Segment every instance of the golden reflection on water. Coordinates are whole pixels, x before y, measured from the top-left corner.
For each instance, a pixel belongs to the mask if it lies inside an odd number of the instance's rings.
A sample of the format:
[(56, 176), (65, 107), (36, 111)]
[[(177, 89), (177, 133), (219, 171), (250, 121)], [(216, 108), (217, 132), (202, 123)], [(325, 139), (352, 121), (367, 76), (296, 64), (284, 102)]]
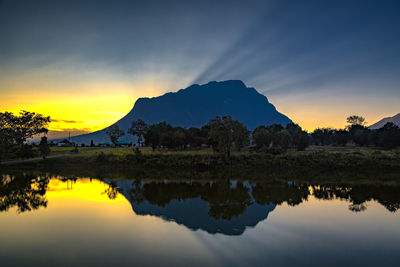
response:
[(94, 179), (61, 180), (53, 178), (49, 182), (46, 193), (47, 207), (40, 207), (36, 210), (18, 213), (16, 207), (0, 214), (0, 257), (3, 263), (13, 263), (13, 265), (24, 265), (28, 262), (38, 265), (73, 265), (78, 262), (82, 265), (152, 265), (158, 264), (181, 265), (191, 264), (196, 265), (253, 265), (292, 265), (299, 262), (304, 266), (310, 259), (329, 258), (331, 262), (341, 258), (360, 263), (364, 259), (349, 257), (348, 250), (357, 250), (360, 256), (373, 251), (394, 261), (399, 249), (400, 233), (398, 226), (400, 219), (400, 213), (389, 211), (376, 201), (368, 201), (366, 211), (356, 213), (349, 210), (349, 202), (337, 199), (329, 200), (320, 200), (311, 195), (299, 205), (291, 206), (286, 203), (278, 205), (269, 213), (267, 218), (248, 228), (240, 235), (211, 234), (203, 230), (194, 231), (174, 222), (168, 222), (157, 216), (135, 214), (129, 201), (122, 194), (117, 193), (110, 198), (110, 187), (107, 183)]
[(94, 179), (87, 178), (83, 178), (75, 181), (71, 180), (64, 181), (57, 179), (51, 179), (49, 183), (46, 195), (49, 199), (49, 203), (64, 201), (65, 199), (69, 199), (69, 202), (80, 201), (99, 202), (103, 202), (112, 203), (115, 205), (122, 205), (125, 201), (125, 205), (127, 201), (121, 194), (117, 194), (115, 199), (110, 199), (106, 192), (109, 187), (109, 185), (101, 181)]
[[(193, 232), (174, 223), (162, 221), (163, 219), (151, 216), (138, 216), (134, 213), (130, 204), (121, 194), (117, 194), (116, 199), (110, 199), (105, 192), (110, 187), (106, 183), (93, 179), (79, 179), (73, 182), (50, 179), (46, 196), (48, 203), (47, 208), (43, 207), (30, 212), (18, 213), (15, 207), (6, 212), (0, 213), (0, 255), (13, 255), (25, 249), (31, 254), (27, 257), (41, 262), (44, 251), (51, 251), (51, 258), (63, 258), (67, 257), (65, 250), (78, 257), (81, 250), (85, 251), (89, 250), (96, 254), (119, 253), (123, 257), (132, 257), (132, 251), (144, 258), (154, 254), (160, 257), (168, 258), (180, 253), (181, 249), (190, 249), (194, 254), (183, 256), (179, 261), (189, 257), (210, 258), (205, 255), (208, 249), (198, 242)], [(170, 258), (171, 261), (178, 260)]]

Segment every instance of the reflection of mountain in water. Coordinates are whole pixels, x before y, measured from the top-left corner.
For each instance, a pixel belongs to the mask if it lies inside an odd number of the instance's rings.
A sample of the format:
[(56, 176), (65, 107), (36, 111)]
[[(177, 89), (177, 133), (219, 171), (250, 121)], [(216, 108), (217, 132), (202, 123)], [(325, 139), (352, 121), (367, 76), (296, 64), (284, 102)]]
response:
[(174, 200), (164, 207), (153, 205), (145, 201), (139, 204), (132, 203), (132, 207), (136, 214), (143, 215), (152, 215), (157, 216), (169, 221), (174, 221), (187, 227), (193, 230), (201, 229), (211, 233), (222, 233), (228, 235), (239, 235), (243, 233), (246, 227), (254, 226), (259, 222), (267, 218), (268, 214), (275, 208), (275, 205), (268, 205), (264, 206), (254, 203), (250, 206), (240, 215), (228, 219), (214, 218), (209, 215), (209, 204), (203, 200), (196, 198), (197, 199), (181, 200)]
[[(169, 221), (174, 221), (187, 227), (193, 230), (201, 229), (210, 233), (220, 233), (228, 235), (241, 235), (247, 227), (253, 227), (259, 222), (266, 219), (269, 213), (275, 208), (275, 204), (259, 205), (249, 196), (250, 186), (239, 183), (232, 187), (229, 183), (208, 183), (204, 184), (190, 183), (176, 183), (172, 184), (162, 183), (155, 183), (139, 185), (129, 181), (119, 181), (114, 184), (119, 188), (120, 193), (124, 195), (130, 202), (135, 213), (139, 215), (148, 215), (157, 216)], [(171, 187), (175, 187), (175, 192), (171, 193)]]
[[(266, 219), (268, 215), (275, 207), (285, 203), (291, 206), (295, 206), (307, 201), (309, 196), (319, 199), (328, 200), (339, 199), (349, 202), (349, 209), (353, 212), (362, 212), (367, 210), (366, 201), (376, 201), (385, 207), (389, 212), (397, 212), (400, 208), (400, 186), (372, 185), (331, 185), (299, 184), (291, 182), (275, 181), (258, 181), (251, 185), (245, 182), (230, 182), (226, 180), (220, 180), (216, 182), (142, 182), (130, 180), (121, 180), (116, 182), (105, 182), (109, 185), (104, 193), (111, 199), (115, 199), (120, 192), (129, 200), (135, 213), (142, 215), (148, 215), (157, 216), (169, 221), (174, 221), (194, 230), (201, 229), (210, 233), (221, 233), (229, 235), (240, 235), (249, 227), (255, 226), (259, 222)], [(7, 212), (14, 207), (19, 213), (33, 211), (42, 208), (46, 208), (48, 203), (46, 195), (51, 179), (61, 180), (67, 182), (76, 183), (75, 187), (79, 188), (80, 179), (70, 179), (61, 177), (51, 178), (48, 174), (38, 175), (18, 172), (14, 174), (0, 174), (0, 212)]]

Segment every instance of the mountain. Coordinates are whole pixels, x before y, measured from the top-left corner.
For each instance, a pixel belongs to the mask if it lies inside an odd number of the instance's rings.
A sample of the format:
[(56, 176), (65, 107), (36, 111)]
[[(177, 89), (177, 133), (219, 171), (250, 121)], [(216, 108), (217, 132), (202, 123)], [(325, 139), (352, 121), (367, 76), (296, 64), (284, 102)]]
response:
[[(152, 124), (165, 121), (174, 126), (191, 127), (201, 127), (217, 116), (221, 116), (228, 115), (237, 120), (245, 124), (248, 128), (252, 130), (260, 125), (282, 124), (284, 126), (292, 121), (288, 117), (278, 112), (274, 106), (270, 103), (266, 97), (258, 92), (253, 88), (249, 88), (241, 80), (230, 80), (219, 82), (214, 81), (203, 85), (194, 84), (185, 89), (182, 89), (176, 92), (170, 92), (158, 97), (148, 98), (139, 98), (130, 112), (116, 123), (121, 129), (127, 132), (133, 120), (142, 119), (148, 124)], [(71, 138), (73, 142), (89, 144), (92, 139), (96, 143), (109, 142), (109, 139), (104, 129), (93, 133), (79, 136)], [(131, 135), (127, 134), (119, 140), (128, 142), (136, 140)]]
[(371, 129), (378, 129), (384, 126), (386, 123), (391, 122), (400, 127), (400, 113), (398, 113), (398, 114), (392, 117), (388, 117), (384, 118), (381, 120), (370, 126), (368, 127)]

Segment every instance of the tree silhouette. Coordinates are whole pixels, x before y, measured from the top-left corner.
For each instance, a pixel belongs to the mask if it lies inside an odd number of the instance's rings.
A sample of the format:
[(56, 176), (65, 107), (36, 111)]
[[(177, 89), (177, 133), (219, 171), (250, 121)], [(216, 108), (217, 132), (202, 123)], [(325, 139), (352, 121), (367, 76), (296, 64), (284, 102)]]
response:
[(31, 112), (25, 111), (21, 111), (19, 116), (9, 112), (0, 113), (0, 161), (4, 156), (10, 149), (12, 147), (16, 145), (19, 146), (19, 154), (25, 157), (29, 157), (33, 155), (31, 148), (24, 145), (25, 141), (35, 135), (48, 132), (47, 127), (50, 121), (50, 117), (45, 117), (42, 115)]
[(111, 141), (115, 146), (118, 141), (119, 138), (125, 135), (124, 131), (120, 130), (121, 129), (117, 126), (119, 125), (114, 124), (106, 129), (106, 134), (109, 135)]
[(47, 137), (45, 136), (44, 135), (41, 139), (39, 146), (40, 155), (43, 157), (44, 160), (49, 154), (50, 152), (50, 147), (47, 141)]
[(134, 121), (133, 121), (130, 128), (128, 129), (128, 133), (130, 134), (138, 137), (138, 142), (139, 146), (143, 145), (143, 144), (142, 140), (144, 136), (148, 129), (148, 126), (143, 120), (139, 119)]
[(151, 146), (153, 150), (160, 147), (162, 139), (162, 134), (166, 134), (172, 130), (172, 126), (166, 123), (167, 122), (162, 122), (160, 123), (154, 124), (148, 127), (148, 129), (145, 134), (144, 136), (146, 144)]
[(259, 126), (252, 132), (253, 142), (257, 149), (260, 149), (264, 147), (269, 147), (271, 144), (272, 140), (272, 136), (268, 129), (264, 126)]
[(301, 127), (297, 124), (293, 123), (289, 123), (288, 125), (287, 123), (286, 129), (288, 132), (290, 136), (291, 141), (290, 139), (291, 146), (295, 147), (298, 150), (304, 150), (308, 147), (309, 143), (309, 137), (307, 132), (303, 131)]
[(21, 145), (29, 138), (35, 135), (42, 133), (47, 133), (48, 131), (47, 127), (50, 122), (50, 117), (44, 117), (43, 115), (32, 112), (25, 111), (21, 111), (19, 116), (16, 116), (12, 113), (8, 112), (0, 113), (0, 129), (7, 129), (10, 131), (3, 131), (8, 132), (9, 138), (13, 138), (11, 140), (14, 144)]
[(239, 150), (245, 145), (249, 144), (249, 132), (245, 126), (241, 123), (233, 119), (229, 116), (225, 116), (223, 117), (217, 117), (209, 122), (210, 131), (209, 132), (209, 138), (213, 147), (215, 151), (222, 153), (229, 158), (230, 155), (232, 144)]
[(352, 116), (347, 117), (347, 119), (346, 119), (348, 124), (353, 125), (359, 125), (363, 126), (368, 122), (366, 122), (364, 117), (356, 115), (352, 115)]
[(394, 148), (400, 146), (400, 128), (392, 122), (388, 122), (381, 128), (376, 131), (375, 138), (375, 144), (382, 147), (389, 149)]

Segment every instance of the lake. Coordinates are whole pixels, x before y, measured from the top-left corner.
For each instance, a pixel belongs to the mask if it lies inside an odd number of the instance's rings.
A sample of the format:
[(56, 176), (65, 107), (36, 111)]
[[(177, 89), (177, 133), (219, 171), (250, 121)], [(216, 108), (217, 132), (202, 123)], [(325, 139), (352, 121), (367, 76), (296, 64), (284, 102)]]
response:
[(7, 266), (165, 266), (378, 266), (400, 266), (400, 187), (385, 185), (336, 185), (300, 184), (290, 181), (274, 181), (256, 182), (232, 180), (198, 181), (100, 179), (80, 178), (69, 179), (61, 176), (49, 175), (39, 176), (20, 174), (18, 175), (1, 175), (0, 192), (0, 266)]

